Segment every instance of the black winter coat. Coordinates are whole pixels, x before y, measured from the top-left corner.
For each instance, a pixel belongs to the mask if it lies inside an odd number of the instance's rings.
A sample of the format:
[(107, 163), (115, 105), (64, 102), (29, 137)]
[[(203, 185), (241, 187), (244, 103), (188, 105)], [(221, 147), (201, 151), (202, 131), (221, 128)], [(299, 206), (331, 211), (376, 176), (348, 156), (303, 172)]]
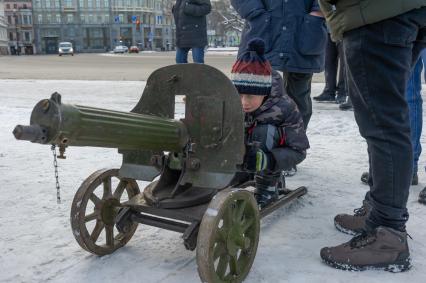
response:
[(204, 47), (208, 44), (207, 35), (207, 29), (206, 16), (211, 12), (211, 5), (210, 0), (177, 0), (172, 10), (174, 17), (176, 28), (176, 46), (180, 48), (191, 47)]
[(319, 11), (317, 0), (231, 0), (232, 5), (238, 13), (245, 21), (245, 26), (242, 32), (240, 48), (239, 53), (246, 51), (247, 43), (252, 39), (256, 37), (262, 38), (265, 42), (266, 46), (266, 52), (265, 56), (270, 62), (272, 66), (275, 70), (300, 73), (311, 73), (320, 72), (324, 69), (325, 47), (327, 36), (325, 21), (323, 18), (310, 15), (309, 13), (313, 11)]

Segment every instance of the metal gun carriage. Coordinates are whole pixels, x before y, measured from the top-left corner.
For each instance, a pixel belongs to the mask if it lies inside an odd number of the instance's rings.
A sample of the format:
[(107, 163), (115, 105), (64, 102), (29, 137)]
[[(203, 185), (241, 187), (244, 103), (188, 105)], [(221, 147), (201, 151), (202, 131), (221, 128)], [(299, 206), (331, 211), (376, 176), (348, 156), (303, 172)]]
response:
[[(100, 256), (110, 254), (127, 243), (135, 232), (139, 223), (182, 233), (185, 247), (190, 250), (195, 249), (199, 274), (202, 282), (241, 282), (249, 272), (255, 256), (259, 239), (260, 219), (284, 204), (306, 193), (305, 186), (294, 190), (283, 189), (279, 200), (260, 210), (250, 189), (254, 184), (252, 180), (241, 181), (236, 177), (242, 169), (245, 148), (244, 141), (244, 121), (239, 96), (229, 79), (219, 71), (207, 65), (195, 64), (182, 64), (161, 68), (150, 76), (139, 103), (128, 113), (83, 106), (63, 104), (59, 93), (54, 93), (51, 98), (40, 101), (33, 109), (29, 126), (17, 125), (13, 132), (16, 138), (43, 144), (52, 144), (60, 147), (60, 157), (64, 157), (65, 148), (69, 146), (86, 146), (116, 148), (124, 158), (120, 169), (102, 169), (93, 173), (82, 183), (73, 200), (70, 217), (73, 234), (79, 245), (87, 251)], [(185, 95), (185, 117), (179, 120), (174, 119), (175, 107), (175, 96)], [(141, 193), (136, 180), (149, 181), (149, 185)]]

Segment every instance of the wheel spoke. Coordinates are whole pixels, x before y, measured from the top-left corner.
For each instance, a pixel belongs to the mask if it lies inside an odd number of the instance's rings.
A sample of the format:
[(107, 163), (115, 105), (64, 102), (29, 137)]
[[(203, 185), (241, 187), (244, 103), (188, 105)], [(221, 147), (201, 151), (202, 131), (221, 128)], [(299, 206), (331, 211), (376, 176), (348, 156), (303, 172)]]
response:
[(233, 224), (233, 217), (234, 209), (233, 204), (230, 204), (228, 208), (229, 209), (226, 209), (224, 213), (223, 224), (223, 229), (224, 227), (226, 231), (227, 230), (231, 228)]
[(235, 218), (234, 218), (237, 223), (241, 222), (245, 207), (246, 207), (246, 203), (243, 199), (242, 201), (238, 202), (237, 209), (235, 211)]
[(227, 238), (227, 229), (226, 231), (224, 227), (220, 228), (219, 228), (216, 233), (216, 241), (221, 242), (225, 242)]
[(97, 243), (96, 242), (99, 237), (100, 233), (101, 233), (105, 226), (103, 222), (98, 220), (96, 223), (95, 227), (91, 234), (91, 237), (93, 241), (93, 242)]
[(230, 267), (230, 273), (233, 275), (238, 275), (239, 273), (239, 268), (237, 260), (237, 255), (232, 255), (231, 254), (229, 263)]
[(127, 185), (127, 182), (120, 180), (119, 184), (118, 185), (113, 194), (113, 198), (120, 200), (121, 197)]
[(113, 233), (114, 226), (107, 226), (105, 227), (106, 235), (106, 245), (112, 247), (114, 246), (114, 231)]
[(96, 206), (101, 204), (101, 200), (93, 193), (90, 195), (90, 199), (95, 205)]
[(254, 221), (252, 218), (246, 218), (242, 225), (242, 229), (241, 227), (242, 233), (245, 233), (249, 227), (253, 225)]
[(110, 176), (106, 178), (105, 179), (103, 182), (103, 194), (102, 199), (104, 199), (108, 198), (112, 196), (111, 182), (111, 178)]
[(214, 248), (213, 255), (213, 261), (217, 261), (215, 260), (221, 256), (226, 255), (226, 251), (225, 247), (223, 243), (217, 243), (216, 247)]
[(223, 278), (227, 269), (228, 265), (229, 257), (228, 255), (224, 255), (220, 257), (217, 268), (216, 272), (219, 277), (219, 278)]
[(86, 223), (93, 220), (96, 220), (99, 214), (96, 210), (95, 212), (94, 212), (90, 214), (85, 216), (84, 219), (84, 220)]

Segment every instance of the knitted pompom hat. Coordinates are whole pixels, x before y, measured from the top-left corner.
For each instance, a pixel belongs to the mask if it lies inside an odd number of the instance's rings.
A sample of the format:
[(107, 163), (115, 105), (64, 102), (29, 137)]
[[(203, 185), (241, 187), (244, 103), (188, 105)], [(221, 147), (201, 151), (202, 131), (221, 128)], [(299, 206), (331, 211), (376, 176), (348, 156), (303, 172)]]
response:
[(239, 56), (232, 68), (231, 75), (231, 79), (240, 94), (246, 94), (267, 96), (271, 93), (272, 79), (272, 74), (271, 76), (272, 69), (269, 61), (265, 59), (264, 54), (265, 48), (265, 44), (263, 40), (258, 38), (253, 38), (248, 44), (247, 50)]

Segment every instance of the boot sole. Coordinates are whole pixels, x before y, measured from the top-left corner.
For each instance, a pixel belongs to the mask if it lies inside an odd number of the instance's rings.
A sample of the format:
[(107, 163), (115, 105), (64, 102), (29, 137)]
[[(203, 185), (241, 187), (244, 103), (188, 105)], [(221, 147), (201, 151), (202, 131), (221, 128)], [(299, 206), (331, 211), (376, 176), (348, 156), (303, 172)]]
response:
[(404, 259), (401, 263), (383, 264), (364, 266), (346, 264), (333, 262), (325, 259), (322, 259), (324, 263), (325, 263), (330, 266), (337, 269), (349, 271), (354, 271), (377, 270), (381, 270), (390, 272), (395, 273), (403, 272), (407, 271), (412, 267), (411, 262), (411, 258)]
[(339, 223), (334, 222), (334, 224), (337, 230), (346, 234), (352, 235), (354, 236), (358, 235), (362, 233), (362, 231), (359, 231), (359, 232), (345, 228), (338, 224)]

